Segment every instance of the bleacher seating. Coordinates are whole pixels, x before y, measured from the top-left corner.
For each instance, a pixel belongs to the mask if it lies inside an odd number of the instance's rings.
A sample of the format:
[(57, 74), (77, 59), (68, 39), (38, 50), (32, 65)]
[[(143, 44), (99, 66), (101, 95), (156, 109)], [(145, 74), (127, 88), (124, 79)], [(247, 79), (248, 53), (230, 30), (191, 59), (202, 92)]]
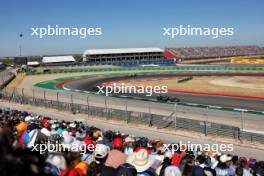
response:
[(253, 55), (257, 55), (264, 54), (264, 48), (263, 48), (256, 46), (232, 46), (228, 47), (203, 47), (183, 48), (169, 48), (167, 49), (174, 53), (177, 57), (178, 58), (188, 59), (199, 58), (220, 57), (235, 56)]
[(224, 176), (228, 175), (233, 176), (237, 175), (242, 176), (264, 176), (264, 161), (258, 161), (252, 157), (247, 158), (234, 155), (226, 154), (215, 151), (203, 151), (199, 148), (193, 149), (187, 146), (181, 146), (176, 149), (171, 146), (166, 146), (163, 141), (141, 137), (136, 137), (131, 134), (123, 134), (117, 131), (112, 131), (107, 129), (103, 130), (93, 126), (88, 126), (85, 122), (79, 121), (72, 122), (40, 116), (23, 111), (24, 112), (2, 108), (0, 115), (0, 161), (1, 165), (0, 176), (16, 176), (20, 175), (41, 176), (142, 176), (207, 176)]

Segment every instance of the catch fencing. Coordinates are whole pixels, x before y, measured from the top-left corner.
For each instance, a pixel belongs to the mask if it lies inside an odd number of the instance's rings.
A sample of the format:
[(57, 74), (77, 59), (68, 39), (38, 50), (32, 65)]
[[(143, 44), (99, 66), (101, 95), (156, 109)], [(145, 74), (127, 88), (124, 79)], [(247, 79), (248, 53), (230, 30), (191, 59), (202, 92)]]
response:
[(133, 67), (125, 68), (127, 67), (107, 68), (99, 68), (79, 69), (59, 69), (49, 70), (45, 72), (28, 72), (27, 75), (38, 75), (47, 74), (66, 73), (85, 72), (94, 72), (123, 71), (226, 71), (263, 71), (264, 67), (262, 66), (180, 66), (176, 67)]
[(89, 96), (84, 96), (80, 95), (79, 100), (83, 97), (83, 101), (76, 101), (76, 99), (73, 99), (72, 94), (67, 93), (63, 94), (64, 99), (69, 99), (69, 102), (63, 100), (63, 98), (59, 96), (62, 92), (55, 92), (52, 94), (48, 94), (42, 89), (43, 97), (37, 96), (37, 91), (42, 91), (40, 90), (31, 90), (31, 94), (23, 89), (18, 94), (18, 90), (15, 90), (11, 93), (4, 90), (1, 93), (1, 97), (6, 100), (18, 103), (34, 105), (35, 106), (39, 106), (77, 113), (81, 113), (86, 114), (89, 116), (95, 116), (98, 118), (103, 118), (106, 120), (110, 120), (110, 119), (123, 121), (126, 123), (133, 123), (145, 125), (152, 127), (155, 127), (159, 129), (182, 130), (196, 132), (201, 134), (215, 136), (232, 138), (238, 140), (247, 140), (247, 141), (264, 143), (264, 135), (255, 133), (242, 131), (239, 127), (232, 126), (215, 123), (204, 121), (183, 118), (177, 116), (177, 113), (173, 112), (168, 116), (159, 115), (151, 113), (141, 112), (129, 110), (125, 109), (123, 110), (112, 108), (108, 106), (103, 107), (99, 107), (92, 103), (92, 100), (89, 100)]
[(10, 82), (15, 78), (15, 73), (10, 70), (3, 70), (1, 71), (0, 72), (0, 86), (1, 90), (3, 88)]

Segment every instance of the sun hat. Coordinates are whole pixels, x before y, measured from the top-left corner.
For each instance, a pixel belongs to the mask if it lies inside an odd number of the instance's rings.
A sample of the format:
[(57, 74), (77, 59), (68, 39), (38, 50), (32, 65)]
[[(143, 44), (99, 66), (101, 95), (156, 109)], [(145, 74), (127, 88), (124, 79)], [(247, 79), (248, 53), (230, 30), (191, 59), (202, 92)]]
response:
[(125, 138), (124, 142), (128, 143), (129, 142), (135, 142), (135, 139), (130, 136), (129, 136)]
[(231, 160), (233, 158), (230, 156), (228, 156), (225, 154), (223, 155), (218, 159), (223, 163), (227, 163), (226, 162)]
[(110, 150), (111, 149), (107, 146), (103, 144), (97, 144), (95, 148), (94, 153), (95, 158), (101, 158), (99, 159), (104, 158), (105, 158)]
[(181, 173), (178, 167), (172, 165), (167, 167), (166, 166), (164, 173), (165, 176), (181, 176)]
[(126, 161), (127, 155), (122, 152), (118, 150), (114, 150), (116, 149), (109, 151), (108, 154), (107, 161), (106, 159), (105, 165), (111, 167), (116, 168), (125, 163), (126, 163)]
[(149, 169), (155, 161), (155, 159), (151, 157), (150, 156), (147, 151), (146, 149), (141, 149), (137, 152), (134, 152), (132, 155), (128, 156), (126, 162), (134, 166), (137, 170), (137, 172), (143, 172)]

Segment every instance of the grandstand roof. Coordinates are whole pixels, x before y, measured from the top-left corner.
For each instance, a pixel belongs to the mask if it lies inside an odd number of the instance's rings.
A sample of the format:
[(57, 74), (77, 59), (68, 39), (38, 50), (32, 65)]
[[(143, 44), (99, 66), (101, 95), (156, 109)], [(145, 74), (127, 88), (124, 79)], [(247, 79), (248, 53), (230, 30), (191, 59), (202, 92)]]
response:
[(164, 50), (159, 48), (122, 48), (120, 49), (91, 49), (87, 50), (82, 54), (85, 55), (102, 54), (111, 54), (128, 53), (135, 53), (152, 52), (164, 52)]
[(75, 62), (75, 60), (73, 56), (50, 56), (48, 57), (43, 57), (42, 62), (45, 63), (52, 63), (67, 62)]

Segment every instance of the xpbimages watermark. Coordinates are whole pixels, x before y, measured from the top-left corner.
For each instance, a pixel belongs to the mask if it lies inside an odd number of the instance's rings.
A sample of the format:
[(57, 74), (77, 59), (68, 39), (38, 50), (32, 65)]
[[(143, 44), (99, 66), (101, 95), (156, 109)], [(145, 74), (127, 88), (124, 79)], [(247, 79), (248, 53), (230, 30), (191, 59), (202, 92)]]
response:
[(234, 34), (234, 28), (230, 27), (192, 27), (191, 25), (183, 26), (185, 25), (180, 25), (176, 27), (163, 27), (162, 32), (163, 32), (163, 36), (165, 36), (173, 39), (174, 38), (178, 36), (206, 36), (216, 39), (223, 36), (233, 36)]
[(76, 27), (61, 27), (58, 25), (53, 26), (49, 25), (46, 26), (48, 27), (31, 27), (31, 32), (32, 30), (31, 36), (35, 36), (39, 38), (43, 38), (47, 36), (75, 36), (80, 38), (83, 39), (87, 38), (89, 36), (101, 36), (102, 34), (102, 28), (100, 27), (80, 27), (82, 28)]
[(67, 144), (59, 143), (57, 140), (56, 143), (50, 143), (50, 141), (46, 142), (48, 143), (42, 144), (36, 144), (32, 147), (31, 151), (36, 151), (41, 153), (39, 154), (44, 154), (46, 152), (67, 152), (65, 151), (72, 152), (81, 152), (79, 153), (84, 154), (87, 150), (93, 152), (96, 148), (95, 149), (95, 145), (91, 144), (87, 145), (85, 143), (83, 144)]
[(179, 143), (175, 144), (163, 144), (164, 150), (166, 151), (170, 151), (173, 153), (177, 152), (178, 151), (187, 151), (185, 150), (192, 151), (199, 151), (204, 152), (213, 151), (218, 153), (225, 152), (233, 152), (234, 150), (234, 145), (232, 144), (213, 144), (203, 143), (205, 144), (197, 143), (193, 143), (189, 141), (185, 142), (180, 141)]
[(147, 96), (152, 96), (153, 92), (154, 94), (167, 93), (168, 91), (168, 90), (167, 86), (131, 86), (125, 85), (123, 82), (121, 85), (117, 85), (116, 83), (111, 84), (113, 85), (105, 86), (106, 85), (98, 86), (96, 88), (97, 94), (104, 94), (107, 96), (109, 96), (109, 94), (121, 94), (144, 94)]
[[(234, 148), (233, 144), (206, 144), (208, 143), (203, 144), (193, 143), (189, 141), (185, 142), (180, 141), (179, 143), (175, 144), (163, 144), (163, 146), (164, 152), (169, 151), (173, 153), (180, 151), (182, 152), (185, 151), (198, 151), (205, 152), (212, 151), (217, 153), (228, 152), (233, 152)], [(93, 152), (97, 150), (96, 145), (92, 144), (86, 145), (85, 143), (81, 144), (74, 143), (72, 144), (66, 144), (60, 143), (57, 141), (53, 143), (48, 142), (44, 144), (35, 144), (31, 149), (31, 151), (35, 151), (41, 153), (39, 154), (44, 154), (47, 152), (78, 152), (82, 154), (84, 154), (88, 151)]]

